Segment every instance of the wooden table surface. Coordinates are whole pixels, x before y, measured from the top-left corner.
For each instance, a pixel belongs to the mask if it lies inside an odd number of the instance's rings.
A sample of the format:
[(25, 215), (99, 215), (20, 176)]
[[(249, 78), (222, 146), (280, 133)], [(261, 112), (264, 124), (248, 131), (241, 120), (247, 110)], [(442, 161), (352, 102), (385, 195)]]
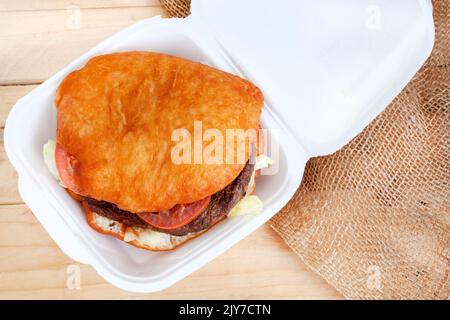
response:
[[(58, 299), (127, 298), (206, 299), (210, 298), (227, 299), (312, 298), (335, 299), (343, 297), (322, 279), (307, 268), (295, 254), (289, 249), (269, 226), (265, 225), (222, 255), (196, 272), (164, 291), (148, 294), (129, 293), (114, 287), (101, 278), (92, 267), (79, 264), (63, 254), (23, 202), (17, 190), (17, 175), (6, 157), (3, 144), (3, 130), (9, 110), (17, 100), (76, 58), (102, 40), (123, 28), (139, 20), (164, 13), (157, 0), (74, 0), (70, 1), (60, 0), (39, 1), (35, 0), (0, 0), (0, 123), (1, 127), (0, 176), (0, 298), (54, 298)], [(68, 277), (79, 265), (81, 278), (80, 287), (70, 285)]]

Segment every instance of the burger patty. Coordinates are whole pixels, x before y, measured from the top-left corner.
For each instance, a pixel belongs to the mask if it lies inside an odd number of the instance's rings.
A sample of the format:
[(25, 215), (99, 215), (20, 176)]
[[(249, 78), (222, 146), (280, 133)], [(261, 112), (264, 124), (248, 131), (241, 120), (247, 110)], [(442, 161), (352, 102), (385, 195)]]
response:
[(148, 227), (163, 232), (172, 234), (178, 236), (182, 236), (189, 233), (202, 231), (210, 227), (226, 217), (230, 211), (245, 195), (254, 169), (254, 165), (248, 161), (244, 168), (235, 180), (226, 187), (220, 191), (211, 196), (211, 200), (207, 207), (199, 216), (189, 223), (176, 229), (166, 230), (161, 230), (150, 225), (135, 214), (118, 208), (115, 204), (105, 201), (101, 201), (87, 197), (83, 197), (84, 203), (88, 206), (91, 211), (108, 218), (131, 226)]

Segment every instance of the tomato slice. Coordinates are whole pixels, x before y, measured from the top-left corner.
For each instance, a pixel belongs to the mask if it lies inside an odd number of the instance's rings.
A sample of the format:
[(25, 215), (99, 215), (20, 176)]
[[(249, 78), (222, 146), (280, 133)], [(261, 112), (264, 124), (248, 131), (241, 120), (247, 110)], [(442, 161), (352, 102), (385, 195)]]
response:
[(56, 142), (55, 153), (55, 161), (58, 172), (62, 182), (67, 188), (74, 192), (78, 192), (78, 187), (75, 181), (74, 174), (74, 170), (76, 163), (76, 159), (71, 155)]
[(178, 205), (168, 210), (162, 212), (148, 213), (138, 213), (137, 215), (143, 220), (154, 227), (165, 230), (175, 229), (185, 225), (192, 221), (200, 215), (207, 207), (212, 197), (209, 196), (205, 198), (190, 204)]

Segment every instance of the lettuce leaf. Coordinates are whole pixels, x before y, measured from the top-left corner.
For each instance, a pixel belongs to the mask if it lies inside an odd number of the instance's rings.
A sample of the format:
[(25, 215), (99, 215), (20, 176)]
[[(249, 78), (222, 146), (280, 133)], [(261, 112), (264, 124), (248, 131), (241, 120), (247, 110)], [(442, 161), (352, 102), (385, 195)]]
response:
[(255, 195), (247, 195), (237, 203), (229, 213), (228, 216), (231, 217), (235, 217), (245, 215), (256, 215), (261, 213), (263, 208), (263, 204), (259, 197)]
[(63, 184), (58, 172), (57, 167), (56, 169), (55, 154), (56, 142), (53, 140), (49, 139), (47, 143), (43, 145), (43, 153), (44, 161), (49, 171), (62, 186), (65, 187)]

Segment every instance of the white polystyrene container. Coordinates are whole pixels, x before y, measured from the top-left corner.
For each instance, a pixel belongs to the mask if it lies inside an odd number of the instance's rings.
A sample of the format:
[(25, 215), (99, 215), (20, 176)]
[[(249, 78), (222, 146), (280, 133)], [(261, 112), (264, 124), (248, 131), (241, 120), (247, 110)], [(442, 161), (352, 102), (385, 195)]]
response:
[[(193, 0), (191, 17), (183, 20), (155, 18), (140, 21), (104, 41), (59, 72), (17, 102), (11, 111), (6, 124), (4, 141), (7, 154), (19, 175), (19, 190), (23, 199), (62, 250), (74, 260), (92, 265), (106, 280), (125, 290), (147, 292), (164, 289), (202, 266), (229, 248), (264, 223), (286, 204), (299, 186), (307, 160), (311, 157), (334, 152), (362, 130), (401, 90), (413, 76), (431, 52), (434, 36), (431, 3), (425, 0), (349, 0), (281, 1)], [(151, 252), (135, 248), (114, 238), (97, 233), (90, 228), (78, 203), (68, 196), (47, 170), (42, 157), (42, 146), (50, 138), (55, 138), (56, 112), (53, 103), (55, 90), (60, 82), (70, 71), (82, 67), (90, 57), (104, 53), (130, 50), (147, 50), (163, 52), (202, 62), (249, 79), (262, 89), (267, 101), (262, 116), (262, 126), (277, 133), (273, 143), (279, 144), (278, 174), (262, 176), (257, 180), (257, 192), (264, 204), (264, 212), (258, 216), (227, 219), (204, 234), (173, 251), (165, 252)]]

